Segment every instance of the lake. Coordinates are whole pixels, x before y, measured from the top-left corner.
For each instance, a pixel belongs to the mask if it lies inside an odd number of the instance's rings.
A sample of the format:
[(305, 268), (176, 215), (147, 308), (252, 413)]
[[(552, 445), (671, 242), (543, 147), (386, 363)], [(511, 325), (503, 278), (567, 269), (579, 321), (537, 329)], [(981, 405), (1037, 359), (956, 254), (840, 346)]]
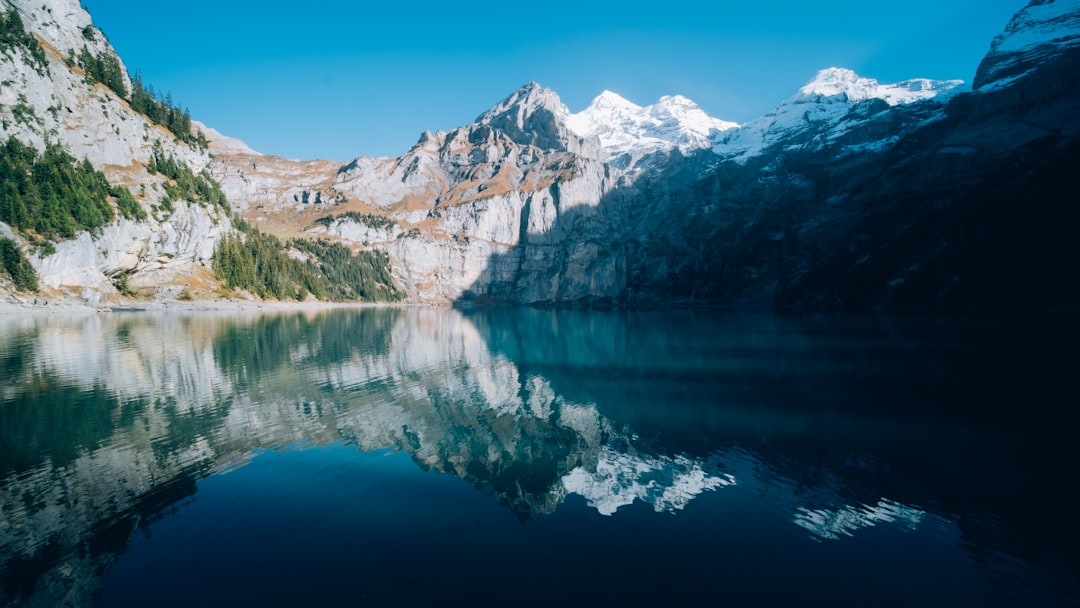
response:
[(445, 603), (540, 605), (705, 603), (738, 606), (1074, 606), (1080, 604), (1080, 444), (1072, 413), (1080, 401), (1080, 320), (1068, 316), (985, 318), (799, 316), (701, 311), (610, 312), (391, 308), (333, 310), (317, 313), (130, 313), (0, 316), (0, 604), (14, 606), (372, 605)]

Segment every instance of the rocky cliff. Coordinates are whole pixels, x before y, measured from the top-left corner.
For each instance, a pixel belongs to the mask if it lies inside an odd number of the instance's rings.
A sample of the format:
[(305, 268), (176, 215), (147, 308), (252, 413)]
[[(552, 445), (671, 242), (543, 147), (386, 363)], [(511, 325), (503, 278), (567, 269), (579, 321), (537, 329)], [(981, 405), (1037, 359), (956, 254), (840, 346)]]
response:
[[(40, 293), (5, 295), (8, 300), (72, 298), (92, 304), (105, 304), (121, 296), (114, 284), (119, 276), (129, 277), (130, 287), (163, 297), (173, 297), (186, 288), (213, 277), (207, 267), (218, 240), (231, 226), (227, 213), (182, 199), (171, 202), (172, 210), (162, 209), (165, 177), (146, 170), (155, 149), (198, 173), (211, 161), (209, 151), (180, 141), (170, 132), (131, 108), (130, 101), (100, 82), (94, 82), (76, 59), (84, 51), (92, 57), (116, 60), (124, 90), (132, 89), (126, 69), (102, 32), (94, 27), (89, 14), (75, 0), (2, 0), (0, 11), (18, 14), (24, 30), (38, 42), (44, 62), (16, 45), (5, 45), (0, 56), (0, 141), (13, 137), (41, 151), (49, 144), (58, 144), (77, 160), (86, 159), (113, 184), (129, 189), (148, 218), (144, 220), (115, 219), (99, 232), (81, 231), (75, 238), (57, 240), (54, 254), (36, 248), (5, 224), (0, 223), (0, 234), (19, 241), (42, 280)], [(0, 273), (0, 292), (11, 292), (6, 274)]]

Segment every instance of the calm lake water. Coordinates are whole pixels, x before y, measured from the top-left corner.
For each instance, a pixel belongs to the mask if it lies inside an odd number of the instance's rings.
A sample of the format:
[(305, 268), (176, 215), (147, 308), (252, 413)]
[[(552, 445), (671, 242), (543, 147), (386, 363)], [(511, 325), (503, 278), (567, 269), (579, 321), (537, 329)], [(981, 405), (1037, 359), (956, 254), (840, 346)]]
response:
[(440, 309), (375, 309), (275, 315), (118, 313), (80, 316), (0, 316), (0, 604), (124, 606), (474, 604), (816, 606), (1075, 606), (1080, 604), (1080, 435), (1071, 415), (1080, 401), (1080, 323), (1074, 318), (981, 319), (808, 317), (687, 311), (618, 313), (523, 310), (466, 313)]

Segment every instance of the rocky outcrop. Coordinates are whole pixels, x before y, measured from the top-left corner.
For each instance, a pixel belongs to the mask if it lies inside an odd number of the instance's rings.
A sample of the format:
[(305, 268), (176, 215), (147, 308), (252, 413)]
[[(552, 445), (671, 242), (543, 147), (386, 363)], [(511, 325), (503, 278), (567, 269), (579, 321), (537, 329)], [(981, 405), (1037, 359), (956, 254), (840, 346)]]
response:
[(357, 248), (381, 249), (391, 255), (394, 274), (415, 302), (451, 303), (468, 293), (469, 297), (538, 303), (560, 297), (590, 297), (597, 281), (573, 287), (561, 277), (575, 270), (562, 263), (568, 239), (584, 239), (582, 229), (567, 225), (553, 230), (563, 214), (591, 214), (615, 179), (599, 156), (595, 138), (578, 137), (565, 125), (569, 113), (554, 92), (530, 83), (479, 117), (475, 124), (445, 132), (425, 133), (411, 150), (395, 159), (358, 158), (344, 165), (318, 161), (301, 162), (246, 154), (219, 154), (210, 169), (234, 204), (254, 221), (287, 226), (311, 237), (332, 236)]
[(597, 143), (575, 133), (567, 124), (570, 112), (554, 92), (541, 86), (535, 82), (530, 82), (512, 94), (476, 119), (477, 124), (488, 126), (506, 135), (511, 141), (524, 146), (534, 146), (538, 149), (596, 156)]
[[(130, 221), (119, 217), (99, 234), (82, 233), (73, 240), (57, 242), (55, 254), (42, 255), (27, 248), (28, 257), (41, 277), (42, 294), (7, 296), (16, 298), (67, 297), (93, 305), (106, 304), (119, 296), (112, 279), (120, 275), (129, 276), (129, 285), (157, 297), (172, 297), (185, 287), (191, 274), (206, 273), (216, 243), (231, 226), (227, 213), (182, 201), (173, 202), (173, 212), (162, 209), (164, 177), (146, 171), (155, 148), (198, 173), (211, 161), (208, 152), (178, 141), (172, 134), (131, 109), (127, 101), (100, 83), (90, 85), (81, 69), (67, 60), (85, 48), (94, 56), (107, 55), (119, 59), (103, 34), (93, 26), (88, 12), (73, 0), (2, 0), (0, 10), (17, 10), (27, 31), (37, 38), (47, 60), (43, 67), (23, 52), (0, 54), (0, 140), (14, 137), (42, 151), (50, 143), (58, 144), (77, 159), (87, 159), (93, 167), (104, 172), (111, 183), (129, 188), (149, 217), (144, 221)], [(120, 62), (125, 86), (131, 88), (126, 72)]]

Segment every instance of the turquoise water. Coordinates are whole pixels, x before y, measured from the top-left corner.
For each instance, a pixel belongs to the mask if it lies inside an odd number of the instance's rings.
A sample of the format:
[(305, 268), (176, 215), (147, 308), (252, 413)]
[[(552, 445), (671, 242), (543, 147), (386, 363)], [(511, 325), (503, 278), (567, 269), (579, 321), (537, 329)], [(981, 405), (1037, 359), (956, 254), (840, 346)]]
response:
[(1064, 606), (1078, 603), (1077, 432), (1072, 425), (1080, 325), (1075, 319), (964, 319), (758, 315), (695, 311), (630, 313), (521, 310), (465, 313), (438, 309), (373, 309), (304, 314), (124, 314), (0, 318), (0, 601), (5, 605), (289, 605), (466, 602), (474, 604), (710, 603), (731, 605)]

